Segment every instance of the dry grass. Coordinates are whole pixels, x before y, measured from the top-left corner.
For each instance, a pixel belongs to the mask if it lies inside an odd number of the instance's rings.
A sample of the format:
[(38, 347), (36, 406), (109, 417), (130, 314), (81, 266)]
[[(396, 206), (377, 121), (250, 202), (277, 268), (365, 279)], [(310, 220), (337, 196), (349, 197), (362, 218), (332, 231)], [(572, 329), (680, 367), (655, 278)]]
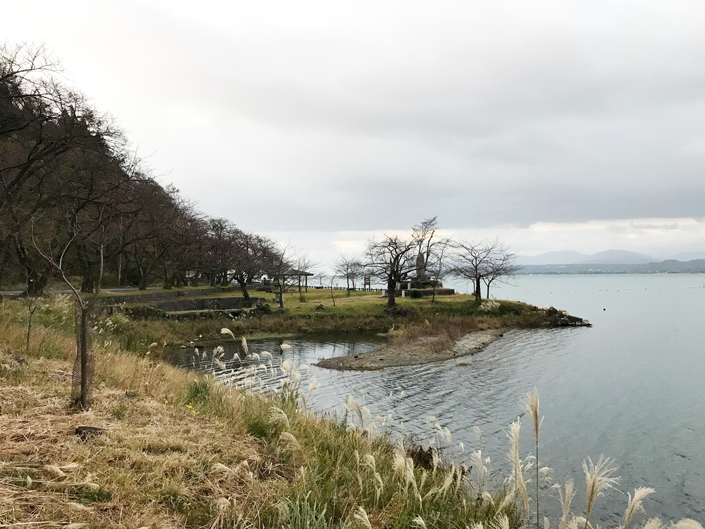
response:
[[(84, 522), (103, 527), (193, 527), (205, 525), (217, 515), (216, 501), (221, 498), (240, 498), (243, 510), (248, 508), (246, 499), (254, 494), (259, 497), (274, 496), (282, 489), (278, 479), (253, 479), (248, 472), (267, 477), (267, 458), (258, 442), (236, 425), (236, 416), (225, 419), (196, 415), (185, 406), (175, 406), (172, 400), (184, 390), (173, 393), (174, 385), (187, 382), (183, 373), (170, 382), (156, 376), (150, 388), (144, 385), (137, 391), (126, 362), (114, 357), (101, 358), (102, 369), (124, 368), (124, 376), (111, 375), (108, 379), (110, 388), (101, 383), (94, 394), (95, 404), (89, 412), (76, 413), (67, 406), (70, 374), (64, 361), (37, 360), (31, 368), (31, 380), (45, 379), (41, 388), (26, 383), (16, 387), (0, 386), (0, 462), (0, 484), (9, 494), (0, 494), (0, 523), (11, 524), (47, 521)], [(101, 428), (104, 434), (84, 440), (74, 433), (81, 424)], [(233, 469), (243, 469), (246, 461), (247, 473)]]

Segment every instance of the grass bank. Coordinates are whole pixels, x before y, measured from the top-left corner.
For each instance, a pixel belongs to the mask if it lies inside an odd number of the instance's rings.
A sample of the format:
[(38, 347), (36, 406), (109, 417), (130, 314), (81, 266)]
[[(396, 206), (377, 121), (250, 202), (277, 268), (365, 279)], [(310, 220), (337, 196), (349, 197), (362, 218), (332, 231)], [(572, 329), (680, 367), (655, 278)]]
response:
[(207, 317), (181, 320), (160, 318), (132, 319), (120, 314), (101, 318), (100, 327), (125, 350), (140, 350), (153, 343), (174, 345), (179, 343), (218, 340), (221, 327), (228, 327), (236, 334), (252, 338), (283, 337), (295, 335), (351, 333), (387, 333), (393, 329), (390, 339), (396, 341), (413, 340), (422, 335), (439, 337), (438, 346), (446, 346), (464, 334), (476, 330), (504, 328), (536, 328), (556, 325), (557, 319), (534, 306), (518, 302), (494, 301), (478, 303), (469, 295), (438, 296), (436, 303), (428, 299), (398, 298), (398, 310), (391, 314), (386, 311), (386, 300), (377, 293), (354, 291), (347, 297), (344, 291), (334, 291), (335, 300), (331, 299), (331, 290), (310, 290), (301, 301), (298, 293), (285, 293), (285, 309), (279, 309), (269, 300), (272, 313), (254, 316), (246, 313), (236, 318), (220, 316), (217, 310)]

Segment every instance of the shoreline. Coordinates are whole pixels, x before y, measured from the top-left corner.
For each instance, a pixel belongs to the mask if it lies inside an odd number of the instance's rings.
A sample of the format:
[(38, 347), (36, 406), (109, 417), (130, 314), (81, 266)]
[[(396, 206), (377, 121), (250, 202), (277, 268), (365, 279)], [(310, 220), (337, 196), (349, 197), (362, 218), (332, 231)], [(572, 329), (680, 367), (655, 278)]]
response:
[(482, 351), (489, 345), (504, 335), (505, 329), (497, 328), (477, 331), (466, 334), (457, 340), (451, 348), (446, 348), (440, 351), (435, 351), (433, 346), (442, 344), (442, 338), (437, 336), (429, 336), (406, 342), (388, 344), (377, 350), (356, 355), (330, 358), (322, 360), (314, 365), (323, 368), (344, 371), (348, 370), (357, 371), (369, 371), (387, 368), (427, 364), (475, 354)]

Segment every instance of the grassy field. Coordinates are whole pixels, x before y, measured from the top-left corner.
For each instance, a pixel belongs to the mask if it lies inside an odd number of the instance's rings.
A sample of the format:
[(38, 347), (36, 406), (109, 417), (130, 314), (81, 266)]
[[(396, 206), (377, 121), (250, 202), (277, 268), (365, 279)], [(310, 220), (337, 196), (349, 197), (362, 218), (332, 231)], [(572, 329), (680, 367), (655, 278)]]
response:
[[(386, 313), (386, 299), (381, 297), (379, 292), (351, 292), (349, 297), (344, 290), (334, 290), (335, 304), (330, 290), (309, 290), (302, 302), (298, 293), (285, 293), (283, 310), (274, 304), (272, 294), (255, 293), (264, 297), (271, 308), (271, 313), (254, 317), (226, 318), (214, 311), (206, 317), (180, 320), (158, 318), (143, 320), (132, 320), (119, 314), (100, 320), (104, 322), (111, 320), (105, 331), (125, 349), (136, 350), (155, 342), (159, 344), (174, 344), (192, 341), (210, 341), (219, 339), (221, 327), (229, 327), (237, 334), (250, 338), (281, 337), (296, 335), (350, 333), (388, 333), (391, 328), (397, 331), (389, 337), (395, 340), (411, 339), (421, 333), (426, 335), (445, 334), (457, 338), (459, 331), (502, 327), (533, 328), (551, 325), (550, 321), (534, 307), (522, 303), (501, 301), (479, 304), (469, 295), (439, 296), (435, 303), (428, 299), (398, 298), (398, 307), (408, 312), (404, 315)], [(230, 297), (233, 293), (224, 293), (208, 297)]]

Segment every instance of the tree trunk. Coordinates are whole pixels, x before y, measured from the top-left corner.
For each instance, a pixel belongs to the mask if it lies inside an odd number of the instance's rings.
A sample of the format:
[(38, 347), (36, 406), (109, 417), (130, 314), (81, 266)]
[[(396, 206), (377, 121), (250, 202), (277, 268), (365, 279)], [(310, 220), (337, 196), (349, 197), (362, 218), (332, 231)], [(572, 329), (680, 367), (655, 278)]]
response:
[(25, 295), (34, 297), (42, 295), (50, 277), (47, 271), (38, 269), (32, 261), (27, 250), (19, 237), (14, 236), (13, 241), (19, 263), (25, 270), (26, 280), (26, 290)]
[(140, 272), (140, 277), (138, 289), (141, 290), (146, 290), (147, 288), (147, 282), (148, 270), (147, 270), (140, 266), (138, 266), (139, 274)]
[(238, 278), (237, 277), (238, 286), (239, 284), (245, 302), (249, 301), (249, 297), (250, 299), (249, 293), (247, 289), (247, 284), (245, 280)]
[(478, 275), (478, 277), (476, 277), (475, 286), (475, 300), (479, 302), (481, 301), (481, 279)]
[(388, 280), (388, 301), (387, 303), (388, 307), (392, 307), (396, 306), (395, 295), (396, 285), (396, 281), (392, 280)]
[(34, 297), (43, 295), (43, 292), (49, 280), (49, 275), (34, 269), (30, 269), (27, 274), (26, 295)]
[(80, 347), (81, 383), (81, 397), (80, 401), (82, 410), (88, 410), (90, 406), (89, 395), (90, 385), (89, 374), (89, 357), (88, 342), (89, 310), (87, 307), (81, 306), (81, 327), (80, 331), (81, 341)]
[(91, 266), (89, 266), (84, 269), (82, 276), (81, 293), (93, 293), (94, 285), (94, 280)]
[(104, 245), (105, 244), (101, 243), (100, 248), (100, 256), (99, 273), (97, 282), (96, 287), (95, 294), (98, 295), (100, 294), (102, 280), (104, 273)]
[(486, 287), (486, 299), (490, 300), (490, 293), (489, 295), (490, 289), (490, 283), (492, 282), (487, 282)]

